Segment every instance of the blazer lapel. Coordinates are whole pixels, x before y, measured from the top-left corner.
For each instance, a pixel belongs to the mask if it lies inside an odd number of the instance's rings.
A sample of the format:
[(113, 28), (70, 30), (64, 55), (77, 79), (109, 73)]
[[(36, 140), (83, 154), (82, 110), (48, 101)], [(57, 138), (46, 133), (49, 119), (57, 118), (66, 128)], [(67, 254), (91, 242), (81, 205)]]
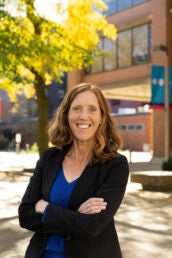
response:
[(76, 210), (77, 210), (80, 205), (89, 198), (93, 197), (96, 189), (96, 181), (98, 180), (94, 180), (98, 177), (99, 165), (87, 165), (77, 183), (71, 195), (69, 202), (69, 208)]
[[(97, 178), (99, 173), (100, 165), (96, 164), (92, 165), (88, 164), (90, 165), (87, 165), (79, 179), (71, 195), (69, 202), (69, 208), (76, 210), (77, 210), (81, 203), (94, 196), (96, 189), (96, 182), (98, 182)], [(42, 190), (44, 197), (47, 201), (49, 201), (51, 188), (54, 181), (58, 173), (64, 157), (70, 146), (66, 146), (62, 151), (56, 150), (51, 156), (45, 169), (43, 183), (43, 190)]]
[(58, 150), (51, 156), (47, 166), (46, 169), (44, 176), (43, 185), (43, 192), (47, 201), (50, 197), (50, 193), (52, 185), (58, 173), (64, 157), (67, 150), (66, 147), (64, 150), (60, 151)]

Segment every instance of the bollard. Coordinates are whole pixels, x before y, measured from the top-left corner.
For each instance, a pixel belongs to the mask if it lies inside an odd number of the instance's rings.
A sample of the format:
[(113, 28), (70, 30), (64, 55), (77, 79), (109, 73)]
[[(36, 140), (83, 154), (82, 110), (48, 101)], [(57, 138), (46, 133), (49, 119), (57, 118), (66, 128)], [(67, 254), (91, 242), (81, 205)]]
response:
[(26, 153), (29, 153), (30, 147), (30, 146), (31, 145), (27, 144), (26, 143), (25, 148)]
[(16, 147), (15, 145), (16, 149), (16, 154), (19, 154), (20, 150), (20, 143), (16, 143)]

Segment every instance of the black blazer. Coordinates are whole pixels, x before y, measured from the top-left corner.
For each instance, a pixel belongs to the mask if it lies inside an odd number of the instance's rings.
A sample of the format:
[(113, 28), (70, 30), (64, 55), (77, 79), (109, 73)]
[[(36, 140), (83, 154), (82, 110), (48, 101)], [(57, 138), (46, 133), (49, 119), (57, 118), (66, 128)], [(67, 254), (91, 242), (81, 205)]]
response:
[[(114, 216), (120, 205), (125, 192), (129, 172), (127, 159), (123, 156), (119, 154), (111, 160), (101, 164), (87, 165), (77, 183), (72, 193), (69, 203), (69, 209), (63, 208), (57, 205), (51, 204), (47, 207), (44, 223), (41, 222), (42, 215), (35, 212), (34, 207), (35, 203), (40, 199), (44, 199), (49, 201), (51, 187), (59, 169), (61, 163), (67, 151), (67, 148), (61, 151), (53, 147), (45, 151), (37, 163), (34, 174), (31, 178), (19, 208), (19, 221), (21, 226), (27, 229), (35, 232), (26, 251), (25, 258), (39, 258), (45, 249), (47, 238), (49, 234), (59, 234), (65, 238), (65, 250), (66, 258), (121, 258), (122, 256), (114, 223)], [(103, 197), (107, 204), (107, 209), (98, 214), (83, 214), (76, 211), (81, 204), (91, 197)]]

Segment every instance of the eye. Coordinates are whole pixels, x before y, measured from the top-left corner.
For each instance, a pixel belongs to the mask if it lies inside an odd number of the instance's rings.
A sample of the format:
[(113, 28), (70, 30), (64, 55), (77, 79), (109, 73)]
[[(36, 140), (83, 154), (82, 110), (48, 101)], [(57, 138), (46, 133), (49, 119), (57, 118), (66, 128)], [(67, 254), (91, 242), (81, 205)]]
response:
[(97, 112), (97, 108), (94, 106), (90, 106), (89, 108), (89, 112)]
[(73, 112), (74, 111), (79, 111), (77, 112), (81, 111), (81, 107), (79, 106), (76, 106), (72, 107)]

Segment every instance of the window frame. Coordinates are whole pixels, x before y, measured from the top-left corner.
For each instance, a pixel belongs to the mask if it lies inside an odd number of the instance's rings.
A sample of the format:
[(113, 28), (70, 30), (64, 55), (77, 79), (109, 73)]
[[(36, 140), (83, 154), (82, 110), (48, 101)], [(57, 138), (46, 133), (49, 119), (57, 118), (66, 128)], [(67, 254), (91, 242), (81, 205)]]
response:
[[(131, 54), (130, 59), (131, 57), (131, 65), (127, 65), (125, 66), (119, 67), (119, 60), (118, 56), (119, 50), (118, 37), (117, 40), (113, 42), (116, 46), (116, 68), (106, 70), (105, 67), (105, 60), (104, 56), (99, 57), (101, 58), (101, 61), (102, 67), (101, 71), (97, 72), (92, 72), (92, 66), (88, 67), (90, 68), (86, 70), (86, 73), (91, 74), (96, 74), (100, 73), (105, 72), (122, 69), (125, 68), (133, 66), (142, 65), (151, 62), (151, 53), (152, 35), (152, 24), (150, 21), (149, 23), (145, 23), (128, 29), (121, 31), (122, 32), (127, 31), (131, 31)], [(147, 43), (147, 55), (148, 57), (146, 61), (144, 62), (138, 63), (134, 63), (132, 59), (133, 59), (133, 54), (134, 46), (133, 40), (134, 42), (133, 33), (134, 29), (140, 27), (145, 26), (143, 25), (147, 25), (148, 34)], [(106, 38), (102, 38), (102, 46), (104, 50), (104, 39)], [(119, 33), (120, 35), (120, 30)]]

